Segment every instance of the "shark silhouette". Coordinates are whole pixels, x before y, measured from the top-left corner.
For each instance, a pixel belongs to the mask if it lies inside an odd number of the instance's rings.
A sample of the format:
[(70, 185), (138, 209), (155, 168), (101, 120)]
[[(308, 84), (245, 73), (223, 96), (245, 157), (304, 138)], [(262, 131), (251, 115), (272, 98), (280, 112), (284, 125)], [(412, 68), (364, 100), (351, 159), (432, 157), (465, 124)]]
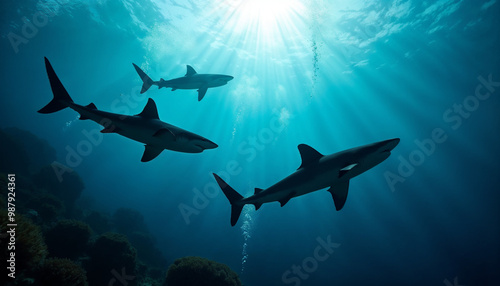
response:
[(94, 103), (84, 106), (74, 103), (72, 99), (59, 79), (47, 58), (45, 58), (45, 64), (54, 98), (47, 105), (37, 112), (46, 114), (59, 111), (68, 107), (74, 110), (80, 114), (80, 120), (89, 119), (105, 127), (101, 132), (104, 133), (116, 133), (126, 137), (145, 144), (145, 151), (141, 160), (143, 163), (151, 160), (158, 156), (165, 149), (181, 152), (190, 153), (199, 153), (206, 149), (215, 149), (218, 145), (203, 137), (167, 123), (160, 120), (155, 102), (150, 97), (142, 112), (133, 116), (119, 114), (98, 110)]
[(199, 74), (189, 65), (187, 65), (187, 71), (185, 76), (168, 80), (160, 79), (160, 81), (154, 81), (141, 69), (133, 63), (133, 65), (143, 82), (143, 85), (141, 90), (141, 94), (145, 92), (153, 85), (157, 85), (159, 89), (163, 87), (170, 88), (174, 91), (177, 89), (198, 89), (198, 101), (202, 100), (206, 93), (208, 88), (219, 87), (227, 84), (227, 82), (233, 79), (233, 76), (217, 74)]
[(242, 210), (243, 206), (247, 204), (254, 204), (256, 211), (265, 203), (276, 201), (280, 202), (282, 207), (291, 199), (308, 193), (329, 187), (328, 191), (332, 195), (337, 211), (342, 209), (346, 201), (347, 197), (350, 179), (368, 170), (377, 165), (389, 157), (392, 150), (399, 144), (400, 138), (395, 138), (351, 149), (325, 156), (306, 144), (300, 144), (298, 147), (301, 157), (302, 163), (296, 171), (287, 177), (265, 190), (256, 188), (254, 195), (245, 198), (238, 193), (217, 175), (213, 174), (220, 187), (231, 204), (231, 225), (234, 226), (237, 222)]

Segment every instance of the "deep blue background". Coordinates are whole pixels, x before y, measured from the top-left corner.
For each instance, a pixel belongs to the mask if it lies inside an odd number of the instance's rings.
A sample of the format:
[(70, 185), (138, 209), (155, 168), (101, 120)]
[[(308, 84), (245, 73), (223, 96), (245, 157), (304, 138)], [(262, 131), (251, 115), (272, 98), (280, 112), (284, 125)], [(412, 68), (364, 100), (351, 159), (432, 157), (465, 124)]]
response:
[[(296, 285), (282, 281), (283, 273), (313, 256), (319, 238), (341, 244), (299, 285), (453, 285), (455, 277), (460, 285), (500, 285), (500, 247), (499, 168), (500, 86), (496, 86), (488, 99), (478, 101), (459, 123), (442, 118), (455, 104), (472, 103), (481, 76), (500, 83), (500, 4), (495, 1), (333, 1), (169, 1), (158, 3), (148, 1), (3, 1), (1, 5), (1, 85), (0, 126), (24, 128), (49, 141), (58, 152), (59, 162), (66, 165), (67, 148), (75, 148), (86, 138), (81, 131), (101, 130), (94, 122), (79, 120), (72, 109), (45, 116), (36, 112), (52, 98), (42, 57), (47, 56), (74, 100), (81, 104), (95, 103), (101, 110), (131, 114), (140, 113), (149, 96), (155, 100), (162, 120), (202, 135), (221, 146), (196, 155), (165, 151), (150, 163), (141, 163), (142, 145), (114, 134), (106, 134), (75, 169), (87, 185), (83, 194), (96, 200), (93, 208), (111, 213), (120, 206), (141, 210), (169, 262), (186, 255), (202, 256), (225, 263), (240, 274), (245, 285)], [(388, 160), (352, 181), (345, 209), (336, 213), (329, 193), (322, 191), (291, 200), (283, 209), (276, 203), (265, 205), (257, 212), (248, 206), (236, 227), (229, 225), (230, 207), (225, 197), (213, 188), (212, 172), (226, 172), (228, 162), (238, 163), (237, 174), (230, 177), (229, 184), (246, 196), (256, 187), (266, 188), (294, 171), (301, 163), (296, 146), (303, 142), (326, 154), (394, 137), (402, 140)], [(226, 86), (210, 90), (200, 103), (195, 91), (151, 90), (139, 96), (140, 81), (131, 63), (140, 65), (154, 79), (183, 76), (188, 63), (200, 73), (224, 73), (236, 77)], [(415, 141), (429, 139), (436, 128), (441, 128), (447, 136), (407, 178), (391, 187), (386, 178), (389, 173), (399, 175), (398, 167), (419, 149)], [(196, 190), (206, 190), (213, 195), (186, 220), (178, 208), (195, 207)], [(22, 37), (26, 43), (12, 44), (13, 37)], [(28, 30), (26, 22), (39, 25), (35, 30)]]

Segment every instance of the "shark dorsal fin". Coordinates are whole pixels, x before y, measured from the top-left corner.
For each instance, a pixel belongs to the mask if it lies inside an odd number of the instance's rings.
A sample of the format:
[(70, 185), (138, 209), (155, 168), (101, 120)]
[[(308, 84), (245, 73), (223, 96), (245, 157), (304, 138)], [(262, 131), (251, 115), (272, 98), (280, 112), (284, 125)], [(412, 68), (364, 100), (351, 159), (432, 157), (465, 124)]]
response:
[(153, 119), (159, 119), (157, 108), (155, 102), (152, 100), (154, 99), (149, 98), (147, 103), (142, 112), (136, 115), (144, 118)]
[(257, 194), (263, 191), (263, 189), (259, 188), (255, 188), (255, 190), (254, 194)]
[(93, 103), (91, 103), (86, 106), (84, 106), (90, 109), (96, 110), (97, 108), (95, 104)]
[(301, 156), (302, 162), (299, 168), (299, 169), (311, 164), (319, 161), (319, 159), (324, 156), (313, 148), (305, 144), (301, 144), (297, 146), (299, 147), (298, 148)]
[(185, 76), (191, 76), (195, 74), (197, 74), (197, 73), (192, 66), (188, 65), (187, 66), (187, 71)]

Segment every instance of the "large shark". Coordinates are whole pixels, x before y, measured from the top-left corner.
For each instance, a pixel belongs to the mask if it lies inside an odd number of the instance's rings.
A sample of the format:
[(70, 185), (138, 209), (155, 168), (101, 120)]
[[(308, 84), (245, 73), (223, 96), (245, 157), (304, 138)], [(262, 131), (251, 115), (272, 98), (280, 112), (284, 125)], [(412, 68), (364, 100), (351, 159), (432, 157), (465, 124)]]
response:
[(145, 151), (141, 160), (143, 162), (147, 162), (155, 158), (165, 149), (181, 152), (190, 153), (199, 153), (206, 149), (212, 149), (218, 147), (215, 143), (203, 137), (167, 123), (160, 120), (155, 102), (150, 97), (142, 112), (134, 116), (130, 116), (102, 111), (97, 109), (94, 103), (84, 106), (74, 103), (63, 85), (56, 74), (47, 58), (45, 58), (45, 64), (51, 87), (54, 96), (51, 102), (37, 112), (42, 113), (52, 113), (69, 107), (79, 113), (81, 120), (89, 119), (99, 124), (105, 126), (101, 133), (116, 133), (134, 140), (145, 144)]
[(143, 81), (143, 85), (141, 90), (141, 94), (145, 92), (153, 85), (157, 85), (159, 89), (163, 87), (170, 88), (174, 91), (177, 89), (198, 89), (198, 101), (202, 100), (206, 93), (208, 88), (219, 87), (227, 84), (227, 82), (233, 79), (233, 76), (218, 74), (199, 74), (189, 65), (187, 65), (187, 71), (185, 76), (168, 80), (161, 79), (158, 81), (154, 81), (141, 69), (137, 65), (132, 64)]
[(215, 178), (231, 205), (231, 226), (235, 225), (241, 213), (243, 206), (247, 204), (253, 204), (257, 210), (265, 203), (276, 201), (280, 202), (282, 207), (291, 199), (315, 191), (329, 187), (328, 191), (332, 195), (337, 211), (342, 209), (346, 201), (350, 179), (368, 170), (377, 165), (389, 157), (392, 151), (398, 144), (400, 139), (396, 138), (350, 149), (330, 155), (323, 155), (311, 147), (305, 144), (297, 145), (301, 156), (302, 162), (299, 168), (293, 173), (279, 182), (264, 190), (256, 187), (254, 195), (245, 198), (238, 193), (216, 174), (213, 174)]

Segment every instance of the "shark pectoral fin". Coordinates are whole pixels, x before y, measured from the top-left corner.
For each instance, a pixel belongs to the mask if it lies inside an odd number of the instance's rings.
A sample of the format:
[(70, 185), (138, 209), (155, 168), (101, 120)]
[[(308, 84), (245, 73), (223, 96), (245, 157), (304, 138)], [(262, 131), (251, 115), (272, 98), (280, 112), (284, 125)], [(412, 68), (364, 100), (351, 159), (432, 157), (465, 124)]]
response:
[[(86, 116), (81, 113), (78, 113), (80, 114), (79, 119), (80, 120), (87, 120), (91, 118), (87, 116)], [(102, 130), (100, 131), (104, 133), (106, 133), (102, 131)]]
[(341, 210), (345, 204), (347, 198), (349, 185), (349, 181), (345, 181), (345, 182), (340, 183), (335, 186), (333, 186), (328, 190), (331, 194), (337, 211)]
[(262, 205), (262, 203), (254, 203), (255, 209), (256, 210), (258, 210)]
[(149, 98), (147, 103), (142, 112), (136, 115), (144, 118), (153, 119), (159, 119), (157, 108), (157, 107), (153, 99)]
[[(99, 132), (103, 133), (117, 133), (119, 130), (119, 128), (114, 125), (111, 125), (106, 127)], [(88, 118), (83, 118), (86, 119)]]
[(202, 88), (201, 86), (199, 90), (198, 88), (198, 101), (201, 101), (205, 95), (207, 91), (208, 87), (204, 86)]
[(313, 148), (305, 144), (301, 144), (299, 145), (298, 146), (299, 152), (301, 156), (302, 162), (299, 168), (298, 169), (302, 168), (306, 166), (314, 163), (319, 161), (319, 159), (324, 156)]
[(356, 166), (359, 164), (355, 163), (353, 164), (351, 164), (339, 170), (339, 174), (338, 178), (341, 178), (342, 177), (350, 171)]
[(150, 145), (145, 145), (145, 149), (142, 159), (141, 157), (141, 162), (146, 162), (150, 161), (158, 156), (164, 149), (164, 148), (154, 146)]
[(296, 193), (297, 192), (292, 192), (288, 194), (288, 196), (280, 200), (279, 201), (281, 205), (282, 208), (287, 202), (288, 204), (288, 200), (289, 202), (291, 198), (295, 197)]
[(156, 133), (152, 136), (155, 137), (159, 137), (165, 135), (167, 136), (169, 140), (174, 141), (176, 141), (176, 137), (174, 133), (170, 130), (167, 128), (162, 128), (155, 132)]

